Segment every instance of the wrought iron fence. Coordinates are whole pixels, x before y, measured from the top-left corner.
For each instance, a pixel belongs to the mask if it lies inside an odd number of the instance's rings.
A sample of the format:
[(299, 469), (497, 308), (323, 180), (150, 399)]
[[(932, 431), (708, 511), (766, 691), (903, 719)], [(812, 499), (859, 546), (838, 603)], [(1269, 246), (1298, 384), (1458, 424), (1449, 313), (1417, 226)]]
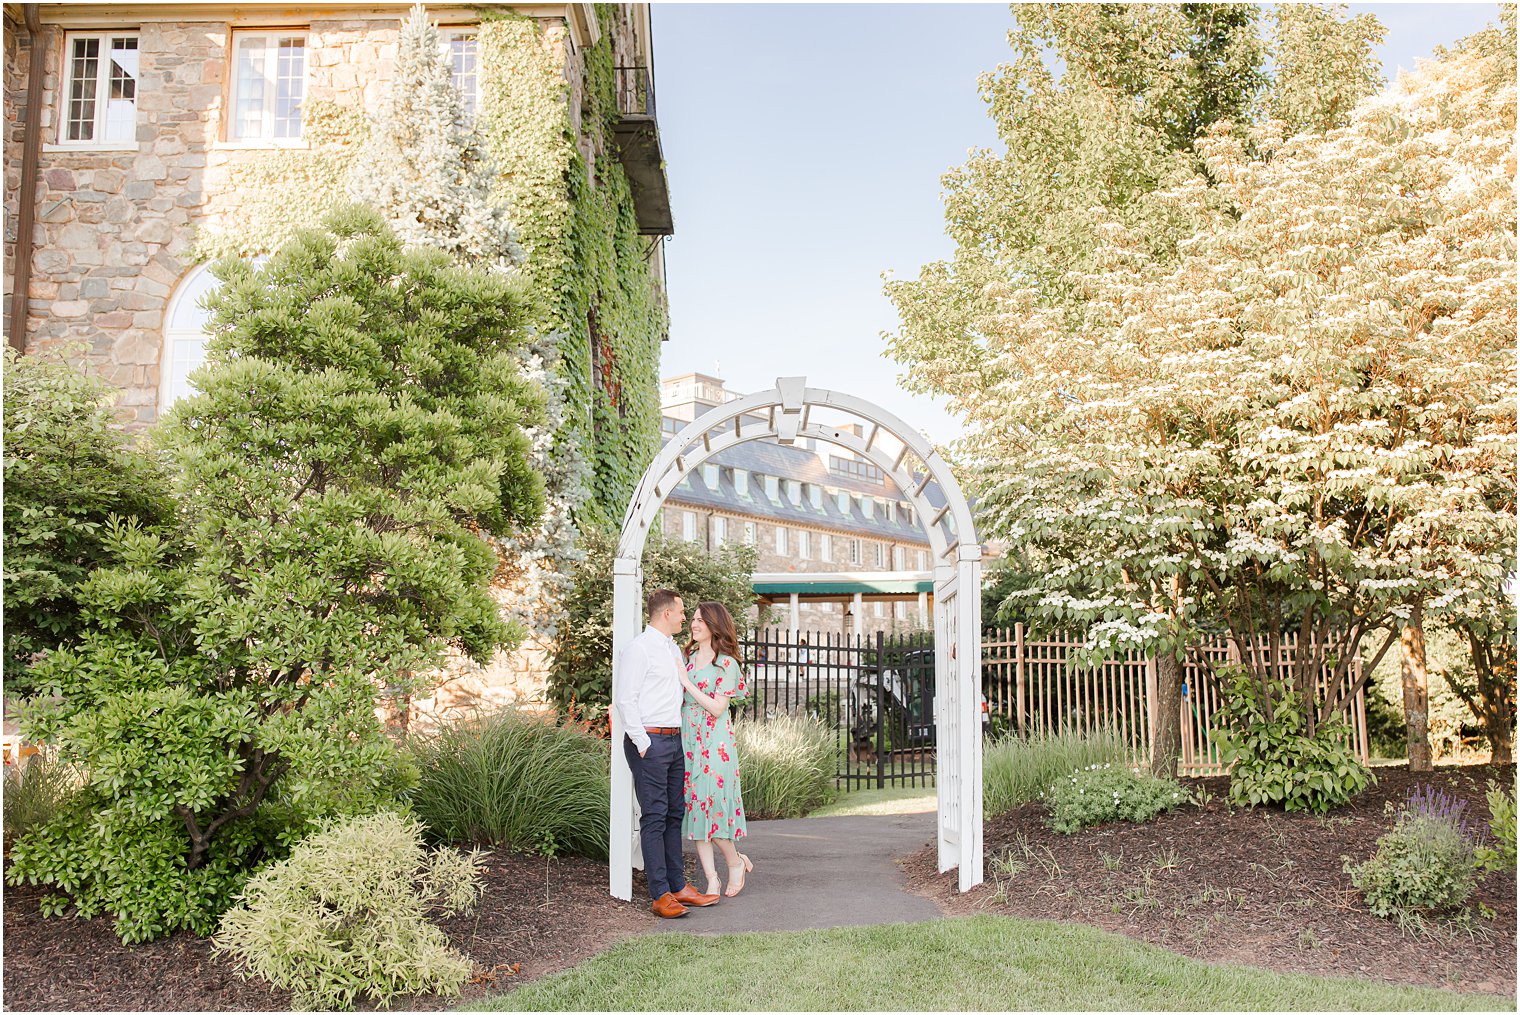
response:
[(751, 696), (739, 707), (738, 716), (759, 722), (783, 714), (808, 716), (818, 721), (834, 735), (836, 744), (836, 784), (845, 789), (894, 786), (933, 786), (935, 729), (932, 643), (917, 635), (848, 636), (814, 632), (802, 634), (795, 642), (776, 632), (763, 632), (741, 641), (741, 662), (750, 678)]

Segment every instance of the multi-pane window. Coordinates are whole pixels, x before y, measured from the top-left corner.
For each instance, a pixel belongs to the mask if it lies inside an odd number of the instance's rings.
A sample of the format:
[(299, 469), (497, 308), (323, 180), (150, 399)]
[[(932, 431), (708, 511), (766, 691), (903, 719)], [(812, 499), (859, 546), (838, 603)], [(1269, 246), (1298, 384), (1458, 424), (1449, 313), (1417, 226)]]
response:
[(905, 548), (898, 546), (893, 548), (893, 564), (894, 570), (902, 571), (906, 569), (905, 555), (906, 556)]
[(138, 36), (134, 33), (68, 35), (66, 50), (65, 106), (61, 140), (65, 143), (110, 143), (135, 141), (138, 68)]
[(723, 517), (716, 516), (711, 519), (713, 542), (713, 546), (721, 546), (726, 543), (728, 535), (728, 520)]
[(787, 531), (786, 527), (778, 525), (775, 529), (775, 547), (778, 554), (785, 555), (789, 553)]
[(879, 542), (873, 544), (874, 550), (875, 566), (882, 569), (885, 565), (885, 545)]
[(798, 530), (798, 557), (805, 560), (811, 558), (810, 533), (805, 530)]
[(862, 557), (861, 548), (861, 540), (857, 539), (851, 539), (849, 543), (850, 551), (849, 557), (851, 565), (857, 565), (861, 564)]
[(682, 536), (685, 541), (690, 542), (696, 542), (696, 529), (697, 517), (694, 511), (682, 511)]
[(826, 561), (832, 561), (833, 556), (832, 551), (832, 539), (831, 535), (827, 533), (820, 534), (820, 559)]
[(447, 32), (442, 38), (446, 56), (450, 66), (453, 83), (460, 93), (463, 111), (467, 117), (474, 117), (479, 104), (478, 46), (474, 30)]
[(757, 526), (755, 522), (749, 521), (744, 522), (744, 541), (746, 545), (755, 545), (757, 541)]
[(306, 40), (303, 34), (279, 33), (237, 33), (234, 37), (234, 68), (231, 138), (238, 140), (294, 140), (302, 137), (302, 113), (306, 83)]

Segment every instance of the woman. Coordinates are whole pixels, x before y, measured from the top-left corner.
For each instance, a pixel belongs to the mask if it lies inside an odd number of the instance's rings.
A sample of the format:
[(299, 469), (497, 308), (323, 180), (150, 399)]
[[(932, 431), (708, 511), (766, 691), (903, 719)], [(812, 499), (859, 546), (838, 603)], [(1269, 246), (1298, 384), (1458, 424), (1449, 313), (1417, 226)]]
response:
[(722, 850), (729, 870), (728, 897), (734, 897), (743, 889), (747, 872), (754, 870), (750, 859), (736, 849), (734, 840), (747, 834), (741, 794), (733, 727), (728, 712), (730, 701), (747, 696), (746, 681), (739, 667), (737, 638), (732, 617), (721, 603), (707, 601), (699, 603), (690, 620), (691, 639), (685, 650), (688, 665), (681, 679), (685, 692), (682, 711), (683, 746), (686, 758), (686, 808), (683, 824), (684, 837), (694, 841), (707, 881), (707, 894), (718, 894), (719, 879), (715, 864), (713, 842)]

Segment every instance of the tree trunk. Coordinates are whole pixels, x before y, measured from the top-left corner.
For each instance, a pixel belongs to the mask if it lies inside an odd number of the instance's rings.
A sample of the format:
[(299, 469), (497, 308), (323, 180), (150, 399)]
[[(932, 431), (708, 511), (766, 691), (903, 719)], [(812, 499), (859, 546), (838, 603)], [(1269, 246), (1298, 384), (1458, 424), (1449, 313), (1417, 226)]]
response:
[(1400, 658), (1403, 701), (1406, 718), (1406, 737), (1409, 771), (1414, 772), (1431, 772), (1433, 767), (1431, 748), (1428, 733), (1428, 677), (1421, 603), (1415, 602), (1409, 620), (1402, 629), (1400, 641)]
[(1472, 687), (1459, 680), (1450, 681), (1454, 690), (1476, 717), (1490, 743), (1492, 764), (1508, 764), (1513, 762), (1514, 686), (1515, 665), (1514, 642), (1506, 637), (1498, 640), (1499, 651), (1494, 651), (1481, 631), (1467, 628), (1465, 632), (1470, 648), (1474, 679)]
[(1175, 778), (1181, 747), (1181, 709), (1184, 668), (1182, 661), (1168, 651), (1156, 657), (1156, 695), (1150, 756), (1150, 771), (1158, 777)]

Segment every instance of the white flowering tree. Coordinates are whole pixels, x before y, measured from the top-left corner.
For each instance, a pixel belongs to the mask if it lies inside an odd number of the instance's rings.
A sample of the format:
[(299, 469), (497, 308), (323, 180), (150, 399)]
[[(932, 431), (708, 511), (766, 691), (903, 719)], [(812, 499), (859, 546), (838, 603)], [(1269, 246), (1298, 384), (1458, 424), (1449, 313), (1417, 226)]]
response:
[[(387, 96), (352, 172), (349, 185), (351, 196), (377, 209), (407, 245), (440, 248), (462, 262), (487, 266), (512, 275), (527, 257), (501, 200), (491, 197), (497, 170), (467, 116), (437, 29), (421, 4), (413, 7), (400, 32), (395, 71)], [(560, 336), (539, 334), (523, 352), (524, 374), (542, 385), (548, 397), (544, 420), (529, 431), (535, 470), (545, 482), (545, 512), (537, 525), (493, 539), (502, 560), (494, 590), (507, 616), (540, 638), (552, 638), (564, 610), (570, 571), (581, 555), (573, 511), (587, 497), (589, 469), (581, 450), (560, 440), (567, 414), (566, 382), (558, 368)]]
[[(970, 426), (961, 455), (976, 469), (987, 531), (1028, 549), (1047, 564), (1034, 587), (1021, 594), (1050, 618), (1088, 624), (1093, 654), (1137, 648), (1172, 650), (1191, 634), (1214, 626), (1266, 651), (1242, 660), (1269, 699), (1287, 631), (1311, 647), (1292, 669), (1292, 688), (1312, 704), (1311, 728), (1336, 714), (1361, 684), (1350, 676), (1366, 641), (1375, 666), (1415, 610), (1437, 617), (1497, 587), (1514, 565), (1515, 408), (1514, 69), (1499, 47), (1471, 44), (1424, 66), (1383, 95), (1358, 105), (1347, 127), (1288, 137), (1286, 124), (1218, 125), (1197, 145), (1206, 170), (1139, 196), (1147, 210), (1093, 208), (1093, 252), (1049, 285), (1033, 272), (988, 273), (971, 314), (939, 315), (937, 332), (918, 325), (931, 311), (923, 302), (904, 308), (904, 334), (919, 385), (949, 395)], [(1145, 222), (1163, 220), (1182, 233), (1172, 249), (1159, 249)], [(1328, 694), (1314, 695), (1322, 665), (1334, 673)]]

